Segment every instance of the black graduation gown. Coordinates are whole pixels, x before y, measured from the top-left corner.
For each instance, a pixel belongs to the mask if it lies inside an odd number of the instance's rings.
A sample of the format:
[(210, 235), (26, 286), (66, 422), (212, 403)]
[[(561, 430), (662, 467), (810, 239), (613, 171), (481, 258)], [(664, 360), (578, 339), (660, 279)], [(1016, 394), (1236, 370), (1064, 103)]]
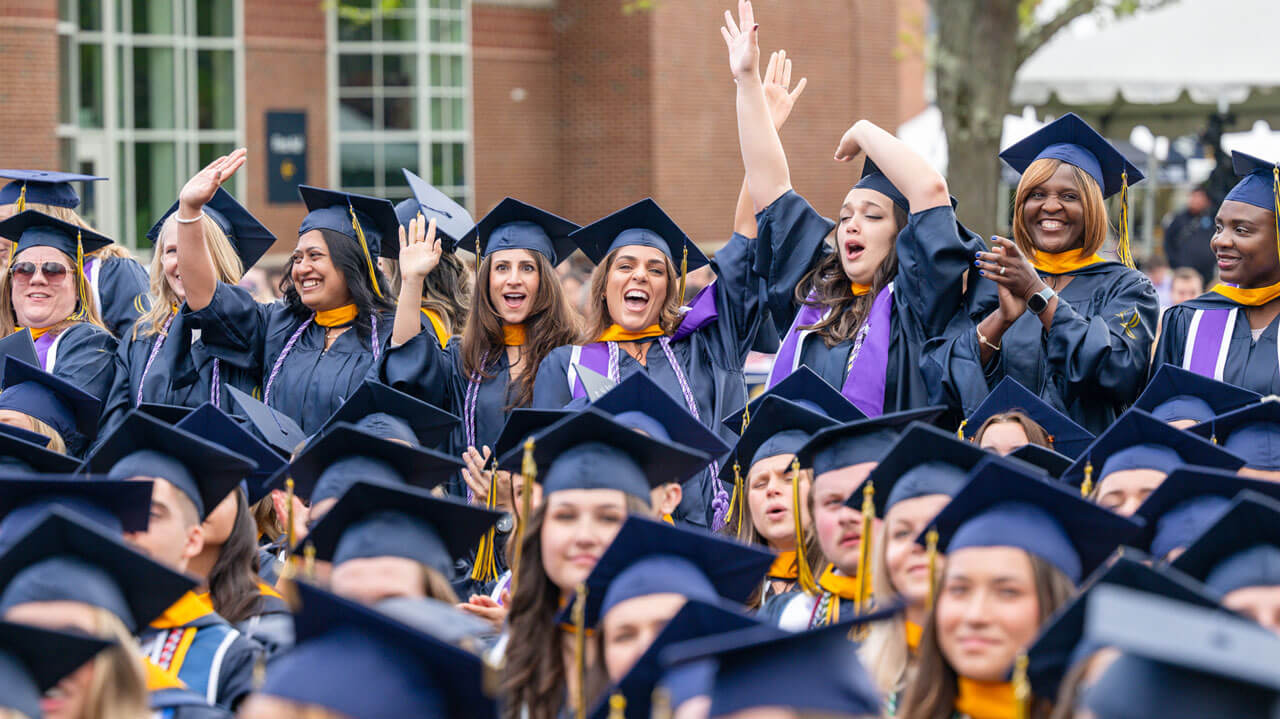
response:
[[(217, 613), (209, 611), (172, 627), (160, 628), (149, 626), (140, 632), (138, 639), (144, 655), (186, 684), (192, 691), (219, 706), (233, 711), (252, 690), (254, 668), (260, 660), (263, 651), (260, 645), (244, 636)], [(186, 646), (184, 651), (173, 651), (178, 646)]]
[[(371, 373), (374, 362), (371, 339), (365, 331), (352, 328), (336, 338), (328, 349), (324, 348), (325, 329), (313, 322), (303, 332), (289, 352), (272, 384), (268, 404), (296, 421), (307, 434), (314, 434)], [(287, 307), (282, 300), (266, 304), (258, 303), (245, 289), (219, 282), (210, 305), (199, 311), (181, 310), (192, 325), (202, 331), (201, 340), (210, 354), (257, 377), (265, 395), (273, 368), (287, 343), (306, 319)], [(394, 317), (389, 313), (380, 313), (377, 324), (377, 342), (381, 352), (385, 350), (392, 332)]]
[[(1276, 346), (1280, 338), (1280, 316), (1265, 327), (1256, 343), (1252, 337), (1248, 317), (1243, 310), (1236, 314), (1220, 380), (1258, 393), (1264, 396), (1280, 393), (1280, 349)], [(1162, 332), (1151, 367), (1152, 375), (1166, 362), (1182, 368), (1184, 364), (1187, 338), (1197, 310), (1229, 310), (1246, 307), (1220, 294), (1209, 292), (1195, 299), (1174, 306), (1165, 311)]]
[[(946, 205), (911, 214), (895, 243), (898, 267), (894, 282), (891, 339), (886, 370), (884, 413), (918, 408), (930, 404), (930, 394), (920, 369), (922, 352), (928, 339), (942, 333), (953, 316), (968, 311), (962, 282), (976, 252), (983, 248), (982, 239), (959, 224), (952, 207)], [(784, 338), (800, 309), (793, 292), (811, 268), (833, 250), (825, 240), (836, 224), (821, 215), (792, 189), (757, 214), (760, 246), (756, 260), (757, 273), (768, 278), (769, 309), (779, 334)], [(800, 350), (800, 361), (837, 389), (844, 384), (853, 339), (828, 348), (821, 338), (809, 334)]]
[(56, 337), (52, 347), (45, 358), (45, 371), (74, 385), (101, 400), (108, 396), (115, 377), (114, 353), (118, 342), (108, 331), (87, 322), (80, 322), (70, 326)]
[(148, 272), (135, 259), (118, 257), (86, 258), (86, 269), (104, 324), (116, 337), (123, 337), (130, 332), (135, 321), (151, 307)]
[(977, 318), (956, 320), (927, 351), (925, 371), (935, 401), (971, 414), (989, 391), (1006, 376), (1013, 378), (1095, 435), (1103, 431), (1135, 400), (1143, 388), (1158, 312), (1158, 299), (1153, 286), (1143, 274), (1114, 262), (1103, 262), (1069, 272), (1074, 278), (1061, 292), (1050, 330), (1046, 332), (1039, 317), (1029, 312), (1020, 317), (1002, 337), (1001, 349), (985, 369), (980, 363), (976, 324), (999, 305), (994, 283), (982, 278), (976, 278), (981, 294)]
[[(686, 377), (702, 423), (717, 433), (731, 446), (736, 440), (736, 433), (721, 425), (720, 420), (745, 405), (746, 393), (743, 363), (755, 341), (765, 299), (764, 280), (751, 272), (756, 252), (756, 242), (735, 233), (728, 243), (717, 252), (711, 264), (717, 275), (713, 290), (717, 319), (694, 332), (670, 343), (671, 350)], [(539, 367), (534, 388), (533, 407), (563, 409), (573, 398), (567, 375), (574, 346), (562, 346), (551, 351)], [(625, 352), (619, 352), (619, 378), (623, 379), (637, 372), (644, 372), (682, 406), (686, 405), (680, 382), (660, 346), (649, 347), (644, 366)], [(684, 484), (684, 498), (674, 518), (702, 526), (710, 526), (713, 515), (714, 482), (708, 470)]]

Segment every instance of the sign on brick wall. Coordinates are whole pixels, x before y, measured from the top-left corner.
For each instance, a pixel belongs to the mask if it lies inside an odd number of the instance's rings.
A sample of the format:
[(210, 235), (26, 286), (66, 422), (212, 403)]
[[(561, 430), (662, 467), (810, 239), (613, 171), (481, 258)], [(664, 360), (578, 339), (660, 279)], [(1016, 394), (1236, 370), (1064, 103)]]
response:
[(307, 182), (306, 153), (307, 149), (306, 126), (306, 113), (298, 111), (267, 111), (266, 116), (267, 144), (268, 201), (274, 205), (300, 202), (296, 187)]

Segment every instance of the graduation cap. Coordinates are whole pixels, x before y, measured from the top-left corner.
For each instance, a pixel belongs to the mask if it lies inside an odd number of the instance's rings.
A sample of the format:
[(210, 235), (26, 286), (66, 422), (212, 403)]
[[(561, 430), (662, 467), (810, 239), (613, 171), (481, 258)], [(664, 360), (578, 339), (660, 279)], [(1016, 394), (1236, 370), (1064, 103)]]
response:
[(814, 471), (815, 478), (827, 472), (869, 462), (877, 462), (893, 446), (903, 428), (915, 421), (931, 423), (946, 409), (940, 405), (887, 414), (837, 425), (818, 431), (797, 453), (797, 458), (802, 467), (811, 467)]
[[(30, 330), (25, 328), (0, 339), (0, 357), (6, 358), (13, 358), (29, 365), (37, 367), (41, 366)], [(0, 370), (3, 369), (4, 360), (0, 360)]]
[(1049, 158), (1060, 160), (1080, 169), (1094, 179), (1106, 198), (1121, 191), (1126, 184), (1133, 185), (1144, 179), (1144, 174), (1107, 140), (1076, 114), (1067, 113), (1001, 152), (999, 156), (1017, 172), (1024, 173), (1036, 160)]
[[(588, 408), (562, 419), (534, 436), (532, 459), (538, 469), (538, 481), (542, 484), (544, 495), (557, 491), (571, 489), (615, 489), (649, 502), (651, 489), (673, 482), (683, 482), (704, 469), (712, 461), (706, 454), (690, 447), (641, 434), (620, 423), (610, 415), (593, 408)], [(524, 446), (516, 446), (499, 458), (499, 468), (523, 474)]]
[[(275, 242), (277, 238), (224, 188), (219, 187), (213, 196), (203, 207), (203, 213), (213, 221), (227, 238), (241, 261), (242, 269), (246, 271), (256, 264)], [(147, 232), (146, 236), (159, 250), (158, 243), (165, 221), (179, 209), (179, 202), (175, 202)]]
[(1155, 558), (1165, 558), (1175, 549), (1186, 548), (1229, 508), (1234, 497), (1247, 489), (1280, 500), (1280, 484), (1241, 476), (1229, 471), (1189, 466), (1174, 470), (1158, 487), (1149, 494), (1133, 515), (1145, 522), (1144, 530), (1129, 541), (1130, 545), (1149, 551)]
[(79, 263), (77, 268), (83, 274), (82, 257), (113, 243), (111, 239), (92, 230), (75, 225), (35, 210), (25, 210), (0, 223), (0, 236), (15, 242), (16, 246), (12, 254), (13, 258), (30, 247), (47, 246), (58, 250)]
[(1011, 457), (1043, 469), (1051, 477), (1059, 477), (1070, 467), (1074, 460), (1067, 456), (1048, 448), (1033, 444), (1027, 444), (1012, 451), (1006, 456)]
[[(12, 438), (17, 439), (43, 447), (46, 447), (51, 439), (45, 435), (9, 424), (0, 422), (0, 434), (4, 434)], [(3, 450), (0, 450), (0, 457), (4, 456)], [(75, 464), (78, 464), (78, 460), (75, 460)]]
[(455, 559), (468, 557), (485, 532), (501, 517), (502, 513), (469, 505), (463, 502), (433, 496), (430, 492), (405, 485), (398, 486), (358, 480), (342, 494), (338, 501), (309, 532), (304, 542), (315, 547), (315, 558), (337, 564), (353, 559), (392, 556), (408, 558), (437, 571), (447, 578), (452, 576)]
[[(299, 235), (312, 230), (328, 230), (342, 235), (366, 247), (370, 258), (383, 257), (396, 260), (399, 250), (399, 224), (394, 205), (386, 199), (305, 185), (300, 185), (297, 190), (308, 211), (299, 228)], [(359, 230), (353, 223), (353, 215)]]
[(464, 207), (408, 169), (402, 167), (402, 172), (413, 196), (399, 203), (395, 207), (398, 223), (406, 228), (420, 212), (425, 220), (436, 219), (436, 236), (441, 242), (442, 251), (453, 252), (467, 234), (474, 226), (474, 220)]
[(1275, 171), (1280, 164), (1267, 161), (1239, 151), (1232, 151), (1232, 164), (1235, 175), (1242, 178), (1225, 196), (1224, 201), (1236, 201), (1246, 203), (1279, 214), (1280, 210), (1276, 204), (1276, 188)]
[(493, 458), (501, 457), (523, 443), (524, 440), (561, 420), (574, 414), (573, 410), (559, 409), (514, 408), (509, 414), (501, 432), (493, 447)]
[(207, 401), (176, 424), (177, 428), (188, 431), (250, 460), (257, 466), (246, 478), (250, 505), (264, 497), (263, 485), (288, 464), (277, 453), (234, 418)]
[(507, 196), (461, 238), (460, 243), (465, 250), (478, 249), (478, 259), (483, 260), (495, 251), (521, 249), (538, 252), (555, 265), (566, 259), (576, 248), (570, 235), (581, 228), (578, 224)]
[(616, 387), (617, 383), (607, 377), (584, 365), (575, 363), (572, 367), (573, 372), (582, 384), (587, 395), (588, 400), (593, 403)]
[[(666, 684), (661, 659), (662, 653), (669, 647), (682, 642), (757, 626), (760, 622), (725, 602), (706, 602), (690, 598), (681, 609), (671, 618), (642, 655), (638, 658), (626, 674), (611, 686), (588, 716), (594, 719), (609, 719), (611, 706), (616, 696), (624, 697), (626, 703), (624, 719), (650, 719), (653, 693), (660, 684)], [(706, 693), (713, 669), (706, 674), (704, 685), (696, 688), (693, 693)], [(673, 696), (672, 707), (678, 707)]]
[(194, 580), (157, 562), (126, 544), (121, 537), (73, 511), (54, 505), (39, 523), (13, 542), (0, 557), (0, 614), (18, 604), (43, 601), (75, 601), (108, 610), (120, 618), (130, 632), (135, 634), (163, 613), (196, 584)]
[[(818, 431), (835, 425), (836, 421), (815, 408), (810, 404), (806, 406), (778, 396), (768, 396), (752, 415), (752, 419), (733, 449), (734, 464), (740, 465), (742, 472), (747, 472), (757, 461), (774, 456), (796, 454)], [(721, 479), (735, 482), (733, 466), (727, 462), (721, 471)]]
[(670, 260), (679, 267), (687, 251), (687, 270), (691, 271), (708, 264), (709, 260), (652, 198), (647, 198), (582, 227), (571, 234), (570, 238), (593, 264), (600, 264), (612, 252), (621, 247), (632, 245), (645, 246), (660, 250)]
[(1123, 653), (1085, 693), (1083, 704), (1099, 719), (1125, 719), (1156, 716), (1171, 719), (1189, 719), (1212, 716), (1240, 719), (1269, 719), (1280, 713), (1280, 676), (1274, 669), (1280, 661), (1280, 638), (1251, 623), (1213, 610), (1122, 587), (1102, 586), (1090, 595), (1085, 637), (1099, 644), (1120, 649)]
[(1135, 557), (1121, 555), (1098, 569), (1085, 582), (1081, 591), (1047, 620), (1034, 644), (1027, 651), (1028, 662), (1027, 675), (1035, 695), (1046, 698), (1057, 698), (1061, 681), (1070, 670), (1104, 646), (1085, 638), (1085, 623), (1091, 592), (1103, 586), (1120, 586), (1211, 609), (1218, 607), (1217, 602), (1205, 593), (1198, 583), (1176, 570), (1166, 567), (1154, 567)]
[(665, 522), (632, 515), (626, 521), (586, 579), (584, 626), (593, 627), (617, 604), (633, 598), (663, 593), (673, 593), (707, 602), (714, 602), (719, 597), (742, 605), (759, 585), (774, 559), (773, 553), (701, 530), (679, 527)]
[(902, 211), (909, 214), (910, 209), (908, 200), (879, 169), (869, 155), (864, 158), (864, 162), (860, 178), (854, 187), (869, 189), (885, 195)]
[(1176, 429), (1139, 409), (1129, 409), (1090, 445), (1063, 474), (1061, 479), (1072, 486), (1080, 487), (1086, 496), (1112, 472), (1139, 469), (1151, 469), (1167, 473), (1184, 464), (1235, 470), (1244, 464), (1243, 460), (1223, 448), (1192, 434)]
[(12, 710), (25, 717), (38, 717), (42, 715), (40, 705), (46, 691), (105, 649), (115, 645), (115, 641), (70, 632), (58, 631), (0, 620), (0, 708)]
[(0, 425), (0, 469), (10, 473), (73, 473), (81, 464), (77, 458), (47, 449), (48, 437), (7, 425)]
[(160, 403), (144, 402), (137, 405), (135, 409), (168, 424), (176, 425), (192, 413), (195, 408), (184, 406)]
[[(338, 423), (346, 423), (358, 426), (368, 418), (383, 419), (379, 415), (406, 423), (411, 431), (410, 440), (415, 444), (430, 448), (436, 448), (445, 444), (453, 430), (462, 421), (457, 416), (375, 380), (367, 379), (346, 400), (323, 425), (321, 431)], [(367, 431), (374, 428), (365, 425)]]
[(430, 598), (398, 596), (385, 598), (372, 604), (376, 610), (394, 619), (456, 646), (471, 649), (468, 644), (479, 638), (493, 636), (493, 625), (480, 617), (458, 610), (454, 604)]
[(82, 390), (75, 385), (14, 357), (5, 359), (0, 395), (0, 410), (12, 410), (32, 417), (44, 423), (60, 434), (74, 454), (81, 452), (97, 432), (101, 403), (99, 399)]
[(930, 528), (938, 532), (937, 550), (944, 553), (972, 547), (1009, 547), (1021, 549), (1046, 561), (1075, 583), (1102, 563), (1114, 549), (1136, 533), (1141, 526), (1138, 521), (1115, 514), (1084, 499), (1076, 492), (1058, 483), (1052, 483), (1008, 463), (988, 460), (977, 468), (966, 485), (928, 525), (916, 542), (923, 544)]
[(1173, 561), (1172, 566), (1201, 581), (1219, 597), (1241, 588), (1257, 586), (1280, 586), (1280, 503), (1269, 497), (1247, 490), (1236, 496), (1229, 507)]
[(603, 396), (591, 403), (594, 408), (612, 415), (618, 422), (666, 441), (675, 441), (698, 450), (714, 458), (724, 455), (730, 449), (719, 436), (690, 414), (682, 402), (678, 402), (643, 372), (636, 372), (623, 380)]
[(437, 717), (441, 719), (496, 719), (497, 703), (483, 691), (489, 670), (479, 656), (378, 611), (300, 581), (296, 585), (301, 607), (294, 617), (297, 642), (294, 648), (273, 661), (265, 683), (257, 693), (307, 705), (319, 706), (354, 719), (376, 719), (384, 717)]
[[(84, 462), (81, 471), (87, 473), (105, 473), (112, 479), (130, 479), (136, 477), (156, 478), (166, 480), (190, 499), (202, 521), (243, 480), (255, 470), (255, 463), (246, 456), (230, 450), (191, 431), (167, 424), (135, 410), (130, 412), (111, 434), (104, 438)], [(191, 425), (190, 429), (203, 431), (203, 425)]]
[(148, 526), (153, 483), (149, 481), (112, 481), (104, 477), (64, 474), (28, 475), (0, 474), (0, 544), (19, 536), (51, 506), (57, 505), (75, 511), (109, 531), (120, 534), (146, 531)]
[[(433, 450), (411, 446), (371, 435), (348, 423), (337, 423), (303, 449), (292, 461), (288, 474), (294, 479), (296, 496), (313, 504), (326, 499), (339, 497), (358, 480), (377, 481), (392, 485), (407, 484), (428, 490), (446, 481), (465, 465), (456, 458)], [(283, 472), (271, 482), (271, 488), (283, 489)]]
[(1165, 423), (1184, 420), (1192, 420), (1197, 424), (1207, 422), (1216, 416), (1256, 402), (1261, 398), (1257, 393), (1186, 370), (1171, 364), (1163, 364), (1132, 406), (1147, 412)]
[(749, 402), (745, 408), (736, 411), (722, 419), (721, 424), (737, 434), (743, 431), (744, 415), (749, 417), (748, 425), (753, 421), (767, 397), (780, 397), (802, 405), (814, 412), (824, 414), (836, 423), (846, 423), (866, 419), (866, 415), (836, 389), (806, 365), (802, 365), (792, 373), (772, 387)]
[(712, 684), (710, 717), (719, 717), (758, 707), (783, 707), (838, 716), (879, 716), (883, 708), (878, 688), (857, 657), (858, 645), (848, 639), (854, 628), (891, 617), (902, 610), (897, 606), (847, 621), (793, 634), (772, 626), (762, 625), (679, 643), (667, 649), (661, 657), (668, 666), (713, 657), (718, 663)]
[(238, 388), (228, 385), (227, 389), (238, 407), (262, 439), (284, 457), (288, 458), (308, 439), (307, 435), (292, 418), (272, 408)]
[(1192, 427), (1187, 431), (1202, 437), (1207, 437), (1244, 460), (1245, 466), (1267, 470), (1280, 470), (1280, 402), (1270, 396), (1256, 403), (1231, 411)]
[(846, 501), (846, 505), (858, 510), (862, 508), (863, 494), (868, 485), (874, 488), (873, 500), (876, 516), (883, 518), (889, 509), (899, 502), (928, 495), (942, 495), (953, 496), (964, 486), (970, 473), (984, 460), (1005, 461), (965, 440), (957, 439), (953, 434), (916, 421), (908, 426), (895, 443)]
[(0, 178), (14, 180), (0, 190), (0, 204), (18, 204), (17, 211), (23, 211), (28, 203), (43, 204), (74, 209), (80, 205), (80, 197), (70, 183), (75, 182), (90, 182), (107, 180), (103, 177), (74, 173), (40, 170), (0, 169)]
[(1050, 437), (1054, 450), (1071, 457), (1077, 457), (1095, 437), (1078, 424), (1027, 389), (1013, 378), (1007, 377), (996, 386), (962, 424), (966, 439), (973, 440), (984, 423), (993, 416), (1015, 411), (1023, 413), (1042, 427)]

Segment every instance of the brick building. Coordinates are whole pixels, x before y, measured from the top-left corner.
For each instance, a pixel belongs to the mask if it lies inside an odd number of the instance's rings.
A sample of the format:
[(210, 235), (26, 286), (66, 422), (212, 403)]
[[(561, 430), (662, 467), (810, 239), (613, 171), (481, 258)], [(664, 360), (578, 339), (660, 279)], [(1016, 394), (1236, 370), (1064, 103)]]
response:
[[(406, 192), (398, 168), (409, 167), (465, 202), (478, 215), (509, 194), (584, 223), (645, 196), (654, 196), (698, 242), (713, 246), (727, 236), (742, 170), (737, 147), (732, 84), (718, 27), (728, 0), (174, 0), (0, 0), (0, 58), (12, 81), (0, 85), (0, 124), (11, 139), (0, 148), (0, 167), (49, 167), (107, 174), (113, 180), (87, 190), (87, 212), (100, 227), (133, 245), (173, 200), (183, 180), (210, 158), (240, 144), (249, 147), (251, 161), (232, 188), (283, 239), (291, 243), (303, 210), (290, 186), (300, 180), (400, 199)], [(924, 108), (924, 69), (917, 45), (926, 0), (756, 0), (764, 51), (786, 47), (810, 85), (784, 133), (795, 186), (823, 211), (832, 212), (857, 173), (829, 160), (840, 135), (853, 120), (864, 116), (890, 128)]]

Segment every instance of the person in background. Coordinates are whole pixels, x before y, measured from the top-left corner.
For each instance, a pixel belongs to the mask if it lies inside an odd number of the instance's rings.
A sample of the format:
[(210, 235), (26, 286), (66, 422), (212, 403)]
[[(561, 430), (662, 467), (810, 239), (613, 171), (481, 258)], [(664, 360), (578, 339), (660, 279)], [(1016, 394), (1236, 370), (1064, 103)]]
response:
[(1196, 187), (1189, 194), (1185, 207), (1171, 218), (1164, 230), (1164, 250), (1170, 266), (1174, 268), (1192, 268), (1198, 273), (1205, 287), (1214, 281), (1217, 260), (1210, 242), (1215, 233), (1214, 215), (1218, 207), (1204, 187)]
[(1172, 280), (1171, 269), (1168, 263), (1163, 257), (1155, 256), (1141, 263), (1138, 268), (1145, 274), (1155, 287), (1161, 308), (1169, 306), (1171, 293)]
[(1180, 267), (1173, 271), (1169, 300), (1172, 306), (1195, 298), (1204, 293), (1206, 285), (1201, 274), (1193, 268), (1187, 267)]

